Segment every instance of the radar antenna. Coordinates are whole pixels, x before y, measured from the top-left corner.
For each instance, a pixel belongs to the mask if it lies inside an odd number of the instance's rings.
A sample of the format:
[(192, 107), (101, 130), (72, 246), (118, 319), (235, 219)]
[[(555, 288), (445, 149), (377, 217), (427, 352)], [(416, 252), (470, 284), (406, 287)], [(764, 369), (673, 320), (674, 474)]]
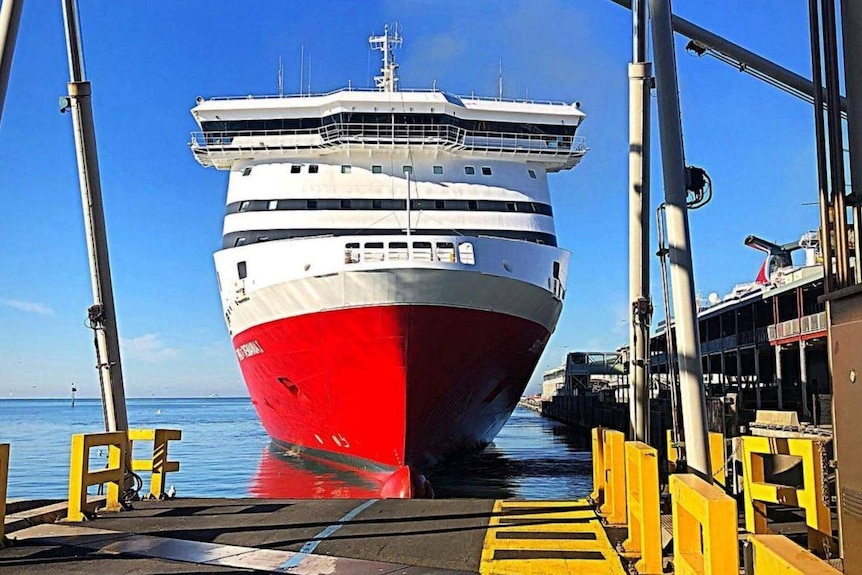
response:
[(394, 32), (391, 36), (389, 33), (389, 25), (384, 26), (384, 34), (381, 36), (370, 36), (369, 41), (372, 50), (380, 50), (383, 55), (383, 64), (381, 70), (381, 75), (374, 78), (377, 87), (380, 91), (391, 92), (397, 91), (397, 70), (398, 66), (395, 62), (393, 50), (401, 47), (403, 39), (399, 33), (399, 25), (395, 22), (392, 27)]

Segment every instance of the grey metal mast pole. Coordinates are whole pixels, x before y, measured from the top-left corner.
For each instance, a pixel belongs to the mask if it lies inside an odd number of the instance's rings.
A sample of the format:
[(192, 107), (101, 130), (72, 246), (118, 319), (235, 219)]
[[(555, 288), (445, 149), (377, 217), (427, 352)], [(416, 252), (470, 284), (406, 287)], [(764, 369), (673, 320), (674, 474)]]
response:
[(674, 315), (679, 359), (680, 395), (688, 466), (710, 482), (712, 476), (708, 445), (704, 388), (701, 365), (687, 205), (687, 191), (679, 99), (670, 0), (650, 0), (649, 4), (658, 99), (660, 137), (665, 195), (668, 243), (670, 252)]
[(843, 43), (845, 88), (848, 102), (847, 107), (848, 136), (850, 155), (851, 194), (854, 200), (853, 217), (856, 234), (855, 249), (856, 271), (856, 283), (862, 283), (862, 241), (860, 241), (860, 224), (862, 224), (862, 33), (862, 4), (857, 0), (841, 0), (841, 14)]
[(9, 80), (19, 24), (24, 0), (3, 0), (0, 6), (0, 120), (2, 120), (2, 114)]
[(91, 84), (85, 80), (83, 55), (75, 0), (63, 0), (63, 8), (70, 73), (69, 92), (69, 105), (72, 116), (87, 245), (94, 303), (88, 310), (90, 326), (94, 329), (98, 371), (101, 387), (106, 431), (128, 430), (128, 424), (110, 270), (91, 102)]
[(629, 174), (629, 290), (631, 304), (629, 398), (630, 438), (645, 442), (649, 442), (649, 329), (652, 311), (650, 296), (649, 249), (650, 225), (650, 189), (649, 184), (650, 106), (649, 101), (652, 79), (651, 65), (647, 60), (647, 35), (648, 25), (646, 0), (633, 0), (633, 48), (632, 63), (628, 66), (629, 86), (629, 127), (630, 131)]

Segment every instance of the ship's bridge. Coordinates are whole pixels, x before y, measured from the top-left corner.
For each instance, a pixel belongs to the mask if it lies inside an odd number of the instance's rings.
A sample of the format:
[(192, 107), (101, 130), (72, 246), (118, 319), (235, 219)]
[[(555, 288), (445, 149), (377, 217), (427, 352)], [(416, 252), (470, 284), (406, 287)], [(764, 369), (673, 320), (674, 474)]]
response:
[(549, 173), (574, 167), (587, 151), (585, 140), (575, 134), (585, 115), (576, 103), (548, 102), (461, 97), (437, 90), (388, 92), (345, 89), (326, 94), (314, 95), (199, 99), (192, 112), (201, 130), (192, 133), (190, 145), (197, 161), (205, 166), (229, 170), (235, 163), (271, 158), (306, 158), (330, 154), (348, 154), (352, 151), (385, 150), (403, 147), (470, 157), (504, 158), (541, 164)]

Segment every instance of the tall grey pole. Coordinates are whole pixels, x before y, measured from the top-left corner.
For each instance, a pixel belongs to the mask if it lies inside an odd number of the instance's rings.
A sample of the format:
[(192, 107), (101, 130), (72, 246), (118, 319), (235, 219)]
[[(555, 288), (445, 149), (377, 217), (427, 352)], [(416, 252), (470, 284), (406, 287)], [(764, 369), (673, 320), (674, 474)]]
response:
[(649, 259), (650, 217), (649, 159), (650, 129), (649, 102), (652, 79), (651, 64), (647, 62), (647, 35), (648, 25), (646, 0), (633, 0), (633, 51), (632, 62), (628, 68), (630, 100), (629, 107), (630, 150), (629, 151), (629, 292), (631, 304), (630, 346), (630, 394), (629, 409), (631, 438), (642, 442), (649, 442), (649, 330), (651, 315)]
[(70, 74), (69, 91), (69, 105), (72, 117), (87, 246), (94, 304), (89, 308), (89, 322), (94, 331), (98, 370), (101, 387), (106, 431), (128, 430), (128, 424), (110, 270), (91, 102), (91, 85), (85, 79), (83, 55), (75, 0), (63, 0), (63, 6)]
[(683, 144), (670, 0), (649, 0), (658, 102), (660, 137), (665, 195), (667, 231), (671, 265), (671, 280), (679, 359), (680, 395), (688, 466), (710, 482), (712, 474), (709, 454), (704, 389), (700, 356), (688, 214), (686, 205), (687, 193)]
[(856, 233), (855, 251), (856, 265), (856, 283), (862, 283), (862, 246), (859, 226), (862, 221), (862, 33), (862, 4), (857, 0), (841, 0), (841, 14), (843, 41), (845, 88), (848, 102), (847, 107), (848, 136), (850, 156), (849, 160), (852, 190), (855, 201), (853, 216)]
[(23, 4), (23, 0), (2, 0), (0, 7), (0, 121), (2, 116), (14, 52)]

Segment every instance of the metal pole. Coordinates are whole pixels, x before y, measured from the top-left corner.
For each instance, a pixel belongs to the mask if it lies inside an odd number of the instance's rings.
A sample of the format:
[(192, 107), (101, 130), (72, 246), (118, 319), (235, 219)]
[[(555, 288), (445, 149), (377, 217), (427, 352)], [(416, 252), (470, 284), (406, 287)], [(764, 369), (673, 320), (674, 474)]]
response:
[(83, 59), (75, 0), (63, 0), (63, 6), (71, 81), (68, 85), (71, 112), (72, 116), (87, 245), (94, 303), (88, 310), (90, 324), (94, 331), (98, 373), (101, 385), (106, 431), (128, 430), (128, 425), (109, 261), (91, 102), (91, 85), (85, 80)]
[(23, 0), (3, 0), (0, 6), (0, 121), (2, 116), (14, 52), (23, 4)]
[(839, 107), (839, 76), (836, 20), (834, 0), (821, 0), (823, 43), (827, 105), (827, 120), (829, 145), (830, 174), (836, 247), (836, 283), (838, 288), (846, 287), (851, 284), (848, 246), (846, 205), (845, 200), (845, 181), (843, 151), (843, 137)]
[(783, 370), (781, 354), (781, 345), (779, 344), (775, 346), (775, 377), (777, 400), (777, 405), (779, 410), (783, 409)]
[[(820, 238), (824, 275), (824, 293), (832, 292), (833, 277), (832, 260), (833, 254), (830, 231), (832, 227), (829, 216), (831, 208), (828, 189), (828, 184), (825, 134), (823, 120), (823, 111), (824, 105), (822, 89), (816, 89), (814, 93), (814, 108), (816, 151), (816, 159), (819, 193), (821, 234)], [(819, 13), (818, 8), (818, 0), (808, 0), (809, 12), (810, 40), (813, 82), (818, 88), (822, 88), (822, 84)]]
[(807, 355), (806, 350), (807, 344), (805, 340), (800, 340), (799, 345), (800, 371), (800, 390), (802, 402), (803, 415), (810, 417), (810, 411), (808, 403), (808, 385)]
[(649, 250), (650, 220), (649, 157), (649, 100), (652, 81), (651, 64), (646, 62), (647, 48), (647, 9), (646, 0), (636, 0), (633, 12), (633, 51), (632, 62), (628, 68), (630, 97), (629, 206), (629, 291), (632, 313), (630, 332), (630, 381), (631, 389), (629, 407), (631, 439), (649, 442), (649, 329), (652, 312), (650, 297)]
[(841, 0), (841, 19), (842, 23), (845, 87), (848, 102), (847, 109), (848, 134), (852, 193), (854, 200), (853, 217), (856, 234), (855, 239), (856, 283), (862, 283), (862, 241), (860, 241), (859, 226), (862, 221), (862, 33), (862, 5), (859, 1)]
[[(789, 87), (796, 93), (804, 95), (810, 102), (814, 100), (816, 92), (815, 83), (728, 40), (676, 15), (671, 15), (673, 30), (736, 61), (747, 71), (752, 70), (758, 72), (769, 79), (773, 79)], [(611, 0), (617, 4), (631, 10), (633, 0)], [(847, 103), (844, 98), (840, 98), (840, 110), (847, 111)]]
[(671, 22), (671, 0), (649, 0), (658, 102), (660, 136), (665, 194), (667, 230), (671, 264), (671, 280), (679, 357), (680, 393), (688, 466), (710, 482), (712, 477), (707, 430), (705, 398), (701, 366), (688, 215), (686, 202), (687, 194), (685, 167), (673, 33)]

